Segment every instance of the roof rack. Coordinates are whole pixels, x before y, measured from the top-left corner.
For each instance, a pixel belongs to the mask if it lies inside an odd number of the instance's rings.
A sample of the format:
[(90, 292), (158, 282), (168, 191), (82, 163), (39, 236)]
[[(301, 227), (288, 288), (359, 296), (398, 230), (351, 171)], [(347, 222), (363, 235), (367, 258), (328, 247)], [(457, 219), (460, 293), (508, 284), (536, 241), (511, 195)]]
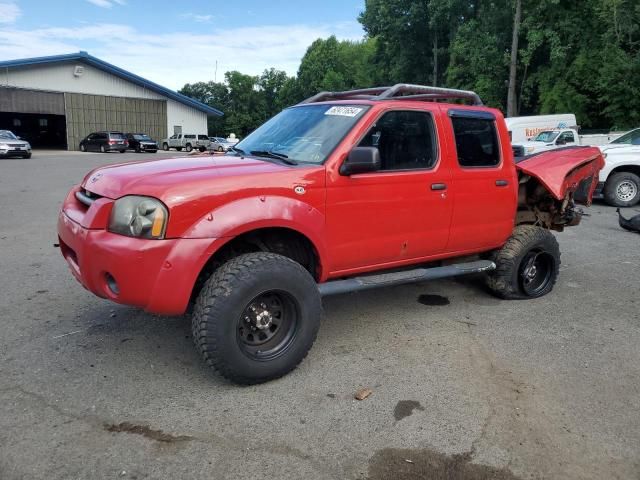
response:
[(306, 104), (334, 100), (407, 100), (426, 101), (447, 100), (458, 99), (471, 101), (472, 105), (482, 106), (483, 102), (475, 92), (469, 91), (426, 86), (407, 84), (397, 84), (391, 87), (379, 87), (338, 92), (321, 92), (301, 102), (301, 104)]

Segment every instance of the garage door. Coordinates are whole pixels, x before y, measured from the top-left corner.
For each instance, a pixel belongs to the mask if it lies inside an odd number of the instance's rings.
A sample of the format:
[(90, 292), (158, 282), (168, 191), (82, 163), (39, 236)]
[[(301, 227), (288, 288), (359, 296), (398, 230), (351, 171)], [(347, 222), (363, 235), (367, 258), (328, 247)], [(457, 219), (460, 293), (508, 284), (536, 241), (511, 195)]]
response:
[(0, 87), (0, 112), (14, 112), (30, 114), (38, 114), (61, 115), (65, 115), (64, 94), (60, 93), (47, 92)]
[(145, 133), (159, 141), (167, 136), (167, 114), (166, 101), (162, 100), (140, 99), (120, 97), (69, 93), (65, 93), (68, 144), (70, 150), (77, 150), (82, 139), (92, 132), (106, 130), (114, 130), (126, 133)]

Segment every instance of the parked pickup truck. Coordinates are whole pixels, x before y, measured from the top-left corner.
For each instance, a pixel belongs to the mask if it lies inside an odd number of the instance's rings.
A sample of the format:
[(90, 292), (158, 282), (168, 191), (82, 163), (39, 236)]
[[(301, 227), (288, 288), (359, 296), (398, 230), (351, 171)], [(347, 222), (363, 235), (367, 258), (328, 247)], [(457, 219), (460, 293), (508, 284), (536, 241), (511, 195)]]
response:
[(572, 129), (558, 129), (556, 130), (548, 130), (540, 132), (531, 140), (522, 143), (525, 155), (529, 155), (568, 146), (576, 146), (581, 145), (581, 138), (576, 130)]
[(184, 149), (188, 152), (190, 152), (194, 149), (198, 149), (201, 153), (210, 148), (211, 142), (208, 135), (198, 134), (200, 135), (192, 134), (175, 134), (167, 139), (165, 139), (161, 142), (163, 150), (167, 151), (172, 148), (174, 148), (178, 151)]
[[(490, 291), (504, 299), (538, 298), (552, 291), (560, 268), (560, 250), (552, 231), (579, 224), (582, 213), (577, 204), (589, 205), (604, 161), (599, 148), (571, 148), (537, 154), (515, 164), (503, 115), (497, 110), (484, 107), (476, 93), (402, 84), (394, 87), (319, 94), (278, 114), (222, 156), (204, 156), (107, 166), (93, 170), (68, 194), (59, 213), (58, 230), (60, 250), (78, 281), (97, 296), (165, 315), (180, 315), (192, 309), (192, 335), (203, 360), (231, 381), (243, 384), (261, 383), (285, 375), (302, 361), (314, 342), (320, 323), (323, 296), (399, 284), (484, 272)], [(471, 105), (437, 102), (446, 99), (467, 100)]]
[(605, 166), (600, 173), (600, 182), (596, 191), (596, 195), (601, 194), (607, 203), (619, 207), (632, 207), (640, 202), (640, 127), (623, 135), (606, 146), (599, 147), (605, 155), (606, 159)]

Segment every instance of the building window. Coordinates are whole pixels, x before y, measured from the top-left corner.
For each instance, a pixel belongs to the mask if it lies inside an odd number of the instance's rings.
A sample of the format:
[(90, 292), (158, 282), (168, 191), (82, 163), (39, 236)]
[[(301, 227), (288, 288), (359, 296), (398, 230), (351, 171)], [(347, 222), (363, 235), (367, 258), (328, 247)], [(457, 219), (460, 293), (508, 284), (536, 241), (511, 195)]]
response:
[(16, 127), (20, 127), (22, 124), (20, 119), (16, 118), (14, 118), (13, 121), (13, 126)]
[(39, 126), (42, 127), (47, 127), (48, 125), (48, 119), (44, 118), (40, 118), (39, 121)]

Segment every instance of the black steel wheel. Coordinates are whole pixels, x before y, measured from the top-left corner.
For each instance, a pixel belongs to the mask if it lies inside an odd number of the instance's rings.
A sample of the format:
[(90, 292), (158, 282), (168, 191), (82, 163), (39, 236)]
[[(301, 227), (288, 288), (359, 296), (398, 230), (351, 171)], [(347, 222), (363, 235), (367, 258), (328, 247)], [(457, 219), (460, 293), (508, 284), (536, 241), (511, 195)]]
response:
[(237, 328), (239, 346), (246, 355), (253, 359), (260, 361), (269, 361), (284, 353), (294, 340), (299, 319), (299, 308), (295, 299), (285, 292), (279, 291), (269, 291), (258, 296), (249, 303), (238, 321), (238, 330)]
[(552, 255), (538, 249), (535, 249), (528, 252), (520, 263), (519, 273), (522, 291), (528, 296), (533, 297), (538, 296), (540, 292), (544, 291), (547, 287), (552, 278), (555, 267), (555, 260)]
[(272, 253), (261, 252), (241, 255), (230, 260), (213, 272), (204, 285), (195, 303), (192, 320), (192, 331), (194, 342), (204, 361), (228, 380), (241, 384), (257, 384), (278, 378), (290, 372), (304, 359), (314, 342), (319, 328), (322, 309), (320, 296), (314, 277), (298, 263), (286, 257)]

